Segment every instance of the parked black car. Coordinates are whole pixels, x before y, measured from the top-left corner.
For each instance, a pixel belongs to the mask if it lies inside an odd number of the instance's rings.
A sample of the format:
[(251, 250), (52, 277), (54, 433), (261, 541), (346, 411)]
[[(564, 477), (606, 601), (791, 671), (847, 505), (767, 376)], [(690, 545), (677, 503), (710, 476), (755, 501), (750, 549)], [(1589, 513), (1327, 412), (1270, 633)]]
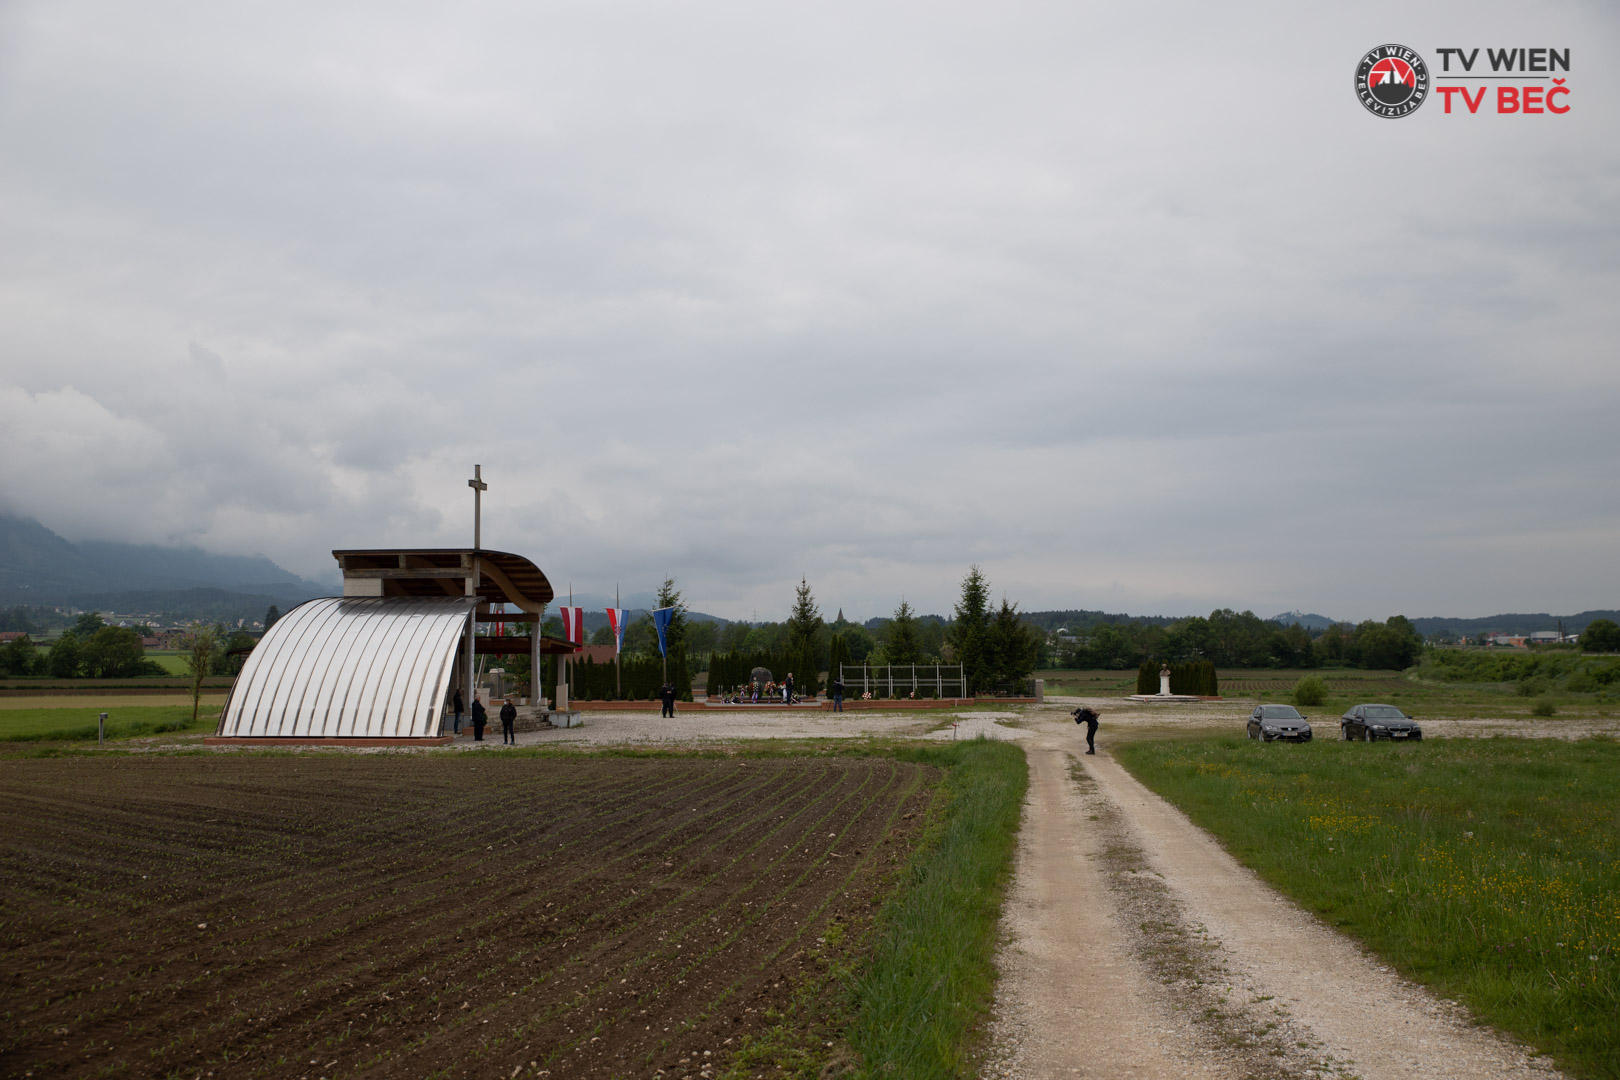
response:
[(1249, 738), (1270, 741), (1281, 739), (1308, 743), (1312, 737), (1312, 730), (1305, 717), (1290, 705), (1259, 705), (1253, 711), (1248, 721), (1247, 727)]
[(1418, 741), (1422, 738), (1421, 727), (1396, 707), (1384, 704), (1364, 704), (1355, 706), (1341, 716), (1341, 735), (1344, 741), (1358, 740), (1370, 742), (1381, 739)]

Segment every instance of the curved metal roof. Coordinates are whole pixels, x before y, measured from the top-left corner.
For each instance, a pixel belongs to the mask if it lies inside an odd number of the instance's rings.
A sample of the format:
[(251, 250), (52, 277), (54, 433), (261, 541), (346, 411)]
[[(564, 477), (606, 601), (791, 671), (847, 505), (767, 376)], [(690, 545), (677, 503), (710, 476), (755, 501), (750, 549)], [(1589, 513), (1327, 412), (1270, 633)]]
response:
[(422, 737), (438, 735), (458, 645), (478, 598), (442, 597), (320, 598), (298, 605), (276, 621), (244, 663), (222, 713), (217, 735), (228, 737)]

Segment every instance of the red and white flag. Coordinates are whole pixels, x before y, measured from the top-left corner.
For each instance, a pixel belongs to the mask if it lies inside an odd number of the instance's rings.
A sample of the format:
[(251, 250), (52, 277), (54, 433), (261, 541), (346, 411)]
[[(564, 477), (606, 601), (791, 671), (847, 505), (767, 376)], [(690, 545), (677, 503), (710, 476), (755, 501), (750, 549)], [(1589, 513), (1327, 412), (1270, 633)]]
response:
[(564, 627), (564, 640), (575, 643), (583, 643), (584, 638), (583, 621), (584, 611), (583, 607), (576, 607), (563, 606), (558, 609)]

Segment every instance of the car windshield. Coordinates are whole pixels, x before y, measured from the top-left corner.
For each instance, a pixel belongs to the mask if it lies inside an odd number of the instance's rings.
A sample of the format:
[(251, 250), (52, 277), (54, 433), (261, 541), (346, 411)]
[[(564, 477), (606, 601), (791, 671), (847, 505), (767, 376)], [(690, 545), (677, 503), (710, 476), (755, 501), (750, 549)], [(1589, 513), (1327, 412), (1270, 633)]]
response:
[(1397, 708), (1385, 705), (1369, 706), (1365, 709), (1365, 714), (1368, 718), (1389, 719), (1397, 719), (1404, 718), (1404, 714)]
[(1297, 710), (1290, 706), (1263, 706), (1261, 712), (1262, 718), (1273, 719), (1303, 719)]

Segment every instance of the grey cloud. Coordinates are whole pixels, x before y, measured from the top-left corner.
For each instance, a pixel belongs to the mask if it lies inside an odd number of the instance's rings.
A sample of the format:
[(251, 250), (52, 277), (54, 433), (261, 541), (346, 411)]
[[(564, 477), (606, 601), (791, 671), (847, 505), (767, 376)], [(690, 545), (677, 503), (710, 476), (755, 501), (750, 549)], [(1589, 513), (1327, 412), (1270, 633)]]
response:
[[(264, 551), (302, 573), (329, 573), (332, 546), (467, 542), (470, 463), (490, 476), (489, 542), (533, 554), (552, 576), (591, 591), (643, 590), (673, 572), (705, 611), (781, 616), (800, 572), (849, 615), (890, 611), (900, 596), (945, 611), (970, 560), (1025, 602), (1159, 610), (1310, 607), (1346, 616), (1603, 606), (1616, 602), (1615, 280), (1620, 241), (1610, 73), (1618, 20), (1602, 8), (1537, 12), (1535, 36), (1579, 43), (1577, 112), (1551, 121), (1442, 117), (1438, 101), (1394, 124), (1361, 115), (1348, 89), (1354, 55), (1389, 28), (1373, 16), (1282, 5), (827, 5), (795, 10), (740, 4), (561, 6), (264, 5), (127, 7), (90, 2), (13, 5), (0, 22), (0, 309), (0, 452), (14, 461), (0, 497), (63, 531)], [(1402, 25), (1438, 40), (1529, 33), (1517, 8), (1456, 3), (1402, 11)]]

